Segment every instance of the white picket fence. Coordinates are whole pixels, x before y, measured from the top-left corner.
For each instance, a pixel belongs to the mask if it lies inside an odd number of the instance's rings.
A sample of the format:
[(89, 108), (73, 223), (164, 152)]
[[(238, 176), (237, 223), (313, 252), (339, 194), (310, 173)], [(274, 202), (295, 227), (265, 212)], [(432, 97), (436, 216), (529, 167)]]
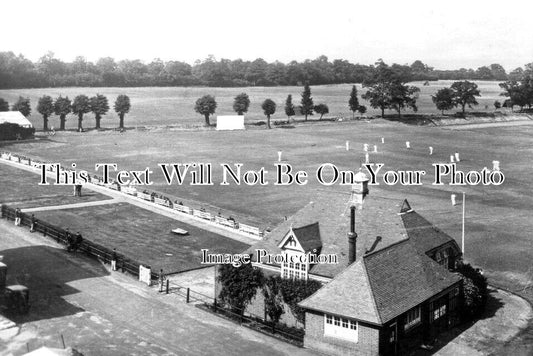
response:
[(122, 186), (121, 189), (121, 191), (129, 195), (136, 196), (137, 194), (137, 189), (135, 187), (127, 186)]
[[(91, 179), (91, 183), (111, 189), (121, 191), (126, 194), (138, 197), (137, 198), (152, 202), (156, 204), (171, 208), (177, 211), (218, 224), (219, 225), (231, 228), (250, 235), (261, 238), (263, 235), (259, 228), (252, 226), (236, 222), (235, 220), (213, 215), (214, 214), (175, 203), (173, 204), (169, 199), (156, 197), (152, 200), (152, 194), (138, 191), (135, 187), (129, 186), (121, 186), (114, 182), (110, 184), (104, 184), (102, 178), (94, 175)], [(0, 156), (3, 160), (8, 160), (22, 164), (31, 166), (39, 169), (44, 162), (34, 161), (32, 159), (20, 157), (4, 151)], [(55, 166), (49, 165), (47, 171), (56, 172)], [(73, 170), (61, 168), (61, 172), (74, 172)]]
[(176, 210), (183, 213), (188, 214), (192, 214), (192, 209), (189, 207), (183, 205), (175, 204), (174, 205), (174, 210)]
[(171, 206), (171, 202), (167, 199), (157, 198), (159, 197), (154, 197), (154, 203), (164, 206), (169, 207)]
[(256, 236), (261, 236), (261, 232), (260, 232), (259, 228), (244, 224), (240, 223), (239, 224), (239, 230), (246, 233)]
[(230, 220), (219, 216), (215, 216), (214, 221), (215, 219), (215, 222), (221, 225), (226, 226), (233, 228), (236, 228), (236, 223), (234, 220)]
[(213, 219), (212, 214), (210, 214), (210, 213), (195, 209), (193, 209), (193, 213), (192, 215), (203, 219), (212, 221)]
[(147, 193), (141, 192), (137, 192), (137, 198), (143, 199), (144, 200), (151, 201), (152, 199), (151, 200), (151, 195)]

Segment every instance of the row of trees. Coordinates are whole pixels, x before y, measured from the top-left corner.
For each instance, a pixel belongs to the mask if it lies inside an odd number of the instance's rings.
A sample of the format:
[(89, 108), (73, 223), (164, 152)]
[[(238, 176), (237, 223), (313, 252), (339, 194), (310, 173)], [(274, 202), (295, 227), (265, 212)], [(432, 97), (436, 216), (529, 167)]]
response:
[[(514, 111), (514, 106), (519, 106), (521, 111), (527, 106), (530, 110), (533, 104), (533, 64), (526, 66), (526, 71), (522, 72), (521, 77), (516, 80), (511, 80), (500, 83), (499, 86), (504, 90), (500, 95), (508, 98), (502, 104), (497, 99), (494, 103), (495, 110), (503, 107), (510, 108)], [(465, 115), (465, 110), (466, 106), (471, 108), (478, 104), (476, 97), (481, 96), (477, 84), (467, 81), (454, 82), (449, 88), (440, 89), (432, 98), (437, 108), (443, 112), (459, 106), (461, 107), (463, 116)]]
[(448, 88), (441, 88), (436, 94), (432, 96), (432, 101), (435, 103), (436, 107), (444, 113), (444, 111), (450, 110), (455, 107), (461, 106), (463, 118), (465, 115), (465, 106), (471, 107), (479, 104), (475, 98), (481, 96), (477, 84), (467, 81), (458, 81), (460, 82), (455, 82)]
[[(507, 97), (503, 104), (504, 107), (509, 107), (513, 110), (514, 106), (519, 106), (521, 111), (527, 106), (530, 110), (533, 104), (533, 65), (532, 63), (522, 75), (522, 77), (516, 80), (511, 80), (498, 84), (505, 91), (500, 95)], [(498, 108), (498, 102), (495, 102), (495, 107)]]
[[(321, 120), (324, 115), (329, 113), (329, 108), (327, 104), (321, 103), (315, 106), (311, 94), (310, 84), (306, 84), (301, 95), (301, 106), (295, 106), (292, 101), (292, 94), (288, 95), (284, 106), (285, 113), (289, 119), (296, 114), (297, 110), (300, 114), (305, 116), (306, 122), (309, 116), (315, 112), (320, 115)], [(206, 125), (210, 126), (210, 116), (214, 114), (218, 105), (214, 97), (210, 95), (205, 95), (197, 100), (194, 108), (196, 112), (204, 116)], [(238, 115), (243, 115), (248, 111), (250, 104), (249, 96), (245, 93), (241, 93), (234, 98), (233, 109)], [(355, 118), (355, 112), (359, 112), (363, 115), (366, 111), (366, 107), (359, 104), (356, 86), (354, 85), (350, 94), (348, 105)], [(263, 101), (261, 106), (264, 113), (267, 118), (267, 128), (271, 129), (271, 116), (276, 112), (277, 104), (269, 98)]]
[[(33, 62), (20, 55), (16, 56), (13, 52), (0, 52), (0, 88), (64, 87), (73, 86), (107, 87), (158, 86), (215, 86), (219, 87), (301, 85), (307, 82), (311, 85), (349, 83), (362, 83), (372, 78), (379, 69), (379, 65), (369, 65), (355, 64), (343, 59), (330, 60), (325, 56), (320, 56), (316, 59), (299, 62), (295, 61), (286, 64), (278, 61), (269, 63), (260, 58), (251, 61), (222, 59), (218, 60), (212, 55), (205, 59), (196, 61), (193, 65), (178, 61), (163, 61), (158, 58), (147, 64), (139, 60), (126, 60), (116, 61), (110, 57), (100, 58), (94, 63), (81, 56), (76, 57), (73, 62), (64, 62), (57, 58), (50, 52), (41, 57), (37, 62)], [(411, 65), (392, 64), (394, 68), (409, 76), (407, 82), (417, 80), (461, 79), (478, 80), (517, 80), (525, 69), (518, 68), (507, 74), (504, 68), (497, 63), (475, 69), (437, 70), (416, 59)]]
[[(103, 95), (97, 94), (90, 98), (83, 94), (75, 97), (72, 102), (68, 97), (59, 96), (54, 100), (51, 96), (45, 95), (39, 98), (36, 110), (43, 116), (43, 130), (48, 132), (48, 121), (50, 116), (55, 115), (59, 116), (60, 122), (60, 130), (64, 130), (67, 115), (71, 113), (78, 116), (78, 130), (83, 131), (82, 123), (84, 114), (91, 112), (94, 114), (96, 123), (95, 128), (99, 130), (102, 116), (106, 115), (109, 110), (108, 98)], [(127, 95), (119, 95), (114, 104), (114, 110), (120, 117), (119, 127), (124, 129), (124, 115), (129, 112), (131, 107), (130, 100)], [(30, 98), (19, 97), (17, 101), (11, 107), (11, 111), (19, 111), (26, 117), (31, 114)], [(0, 97), (0, 111), (9, 111), (9, 103)]]

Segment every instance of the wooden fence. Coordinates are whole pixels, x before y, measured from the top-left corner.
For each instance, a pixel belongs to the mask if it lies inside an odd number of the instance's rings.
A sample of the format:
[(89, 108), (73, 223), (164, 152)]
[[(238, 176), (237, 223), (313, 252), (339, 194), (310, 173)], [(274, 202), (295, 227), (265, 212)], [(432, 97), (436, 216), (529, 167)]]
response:
[[(113, 254), (112, 250), (97, 243), (90, 241), (87, 237), (83, 237), (83, 242), (79, 245), (77, 250), (84, 253), (88, 256), (96, 258), (105, 263), (110, 263), (112, 259)], [(52, 238), (56, 241), (65, 245), (68, 245), (67, 236), (67, 231), (64, 229), (51, 224), (39, 219), (35, 219), (34, 229), (35, 231)], [(139, 276), (139, 266), (142, 264), (133, 260), (122, 254), (117, 254), (117, 269), (127, 272), (137, 277)], [(12, 208), (6, 205), (1, 205), (1, 217), (13, 221), (15, 220), (15, 208)], [(21, 226), (31, 226), (31, 215), (25, 213), (21, 213)], [(152, 271), (151, 276), (154, 281), (158, 278), (157, 273), (153, 272)], [(141, 265), (146, 266), (146, 264)]]

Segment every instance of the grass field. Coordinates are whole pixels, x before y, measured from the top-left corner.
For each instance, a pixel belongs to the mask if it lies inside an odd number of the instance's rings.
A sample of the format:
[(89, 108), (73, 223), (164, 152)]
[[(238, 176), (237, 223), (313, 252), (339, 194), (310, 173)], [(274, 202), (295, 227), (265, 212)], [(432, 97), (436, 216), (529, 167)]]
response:
[[(60, 95), (67, 96), (72, 99), (81, 94), (92, 96), (99, 93), (108, 97), (111, 110), (102, 120), (102, 127), (118, 127), (118, 117), (111, 107), (119, 94), (126, 94), (131, 97), (132, 108), (125, 120), (125, 125), (129, 127), (159, 125), (202, 125), (203, 117), (193, 111), (196, 99), (206, 94), (214, 95), (218, 104), (216, 115), (235, 114), (232, 107), (234, 97), (243, 91), (250, 96), (251, 105), (246, 117), (247, 123), (265, 119), (260, 104), (267, 98), (274, 100), (278, 105), (276, 114), (272, 116), (272, 120), (287, 120), (284, 111), (284, 104), (288, 94), (292, 94), (294, 106), (299, 104), (303, 87), (266, 87), (220, 88), (199, 87), (195, 88), (167, 88), (155, 87), (153, 88), (56, 88), (34, 89), (0, 90), (0, 96), (12, 104), (21, 96), (30, 98), (33, 112), (29, 118), (37, 129), (42, 129), (42, 117), (36, 110), (38, 98), (44, 95), (49, 95), (55, 98)], [(327, 85), (311, 87), (314, 104), (324, 103), (329, 106), (330, 116), (351, 117), (347, 102), (351, 91), (351, 84)], [(439, 89), (450, 86), (453, 81), (437, 81), (425, 87), (422, 82), (410, 83), (419, 87), (421, 91), (418, 105), (420, 113), (438, 113), (430, 97)], [(499, 95), (501, 91), (497, 82), (481, 81), (478, 84), (482, 96), (478, 99), (479, 105), (474, 109), (492, 112), (494, 100), (504, 101)], [(94, 114), (85, 114), (83, 127), (90, 128), (95, 126)], [(67, 118), (67, 129), (77, 128), (77, 117), (70, 114)], [(376, 115), (381, 113), (369, 107), (368, 103), (360, 98), (360, 102), (368, 107), (367, 115)], [(59, 118), (55, 116), (50, 118), (49, 126), (59, 127)], [(367, 90), (357, 84), (359, 97)], [(316, 114), (313, 119), (319, 118)]]
[[(33, 142), (9, 143), (2, 148), (40, 159), (68, 164), (75, 161), (80, 168), (93, 172), (95, 162), (118, 163), (120, 169), (144, 170), (148, 166), (153, 172), (154, 185), (150, 188), (201, 205), (214, 212), (218, 210), (224, 215), (233, 215), (237, 220), (260, 224), (263, 228), (276, 226), (285, 216), (291, 215), (315, 198), (318, 192), (342, 191), (348, 193), (350, 187), (335, 185), (328, 187), (319, 184), (313, 176), (320, 164), (330, 162), (342, 169), (355, 169), (363, 159), (362, 143), (377, 144), (379, 153), (370, 155), (371, 161), (384, 163), (387, 170), (424, 170), (428, 172), (421, 186), (381, 185), (372, 187), (370, 195), (386, 195), (400, 199), (407, 198), (412, 207), (459, 241), (461, 234), (461, 207), (450, 205), (450, 193), (466, 192), (466, 259), (484, 268), (493, 283), (520, 293), (533, 300), (533, 278), (531, 234), (533, 230), (531, 184), (533, 149), (531, 144), (532, 126), (517, 126), (482, 128), (456, 131), (434, 127), (419, 127), (376, 119), (358, 122), (317, 123), (292, 129), (254, 130), (235, 132), (163, 130), (115, 132), (111, 131), (82, 133), (68, 132)], [(491, 167), (493, 160), (499, 160), (506, 179), (502, 186), (467, 186), (433, 185), (432, 163), (448, 162), (450, 154), (460, 152), (462, 159), (457, 168), (466, 171)], [(157, 164), (167, 162), (207, 162), (213, 164), (214, 186), (166, 185)], [(220, 163), (242, 163), (245, 170), (265, 167), (270, 173), (266, 176), (271, 183), (265, 186), (219, 185), (221, 178)], [(273, 168), (279, 150), (283, 151), (283, 161), (292, 164), (294, 169), (307, 171), (310, 176), (308, 185), (273, 186)], [(405, 150), (405, 140), (411, 141), (412, 150)], [(434, 156), (428, 156), (428, 146), (434, 146)], [(350, 140), (351, 150), (345, 151), (345, 141)], [(149, 89), (174, 91), (179, 89)], [(381, 144), (381, 137), (385, 137), (385, 144)], [(290, 88), (275, 88), (284, 91)]]
[[(94, 242), (101, 244), (110, 248), (117, 248), (117, 252), (126, 255), (132, 259), (151, 266), (154, 272), (162, 268), (166, 273), (177, 272), (201, 267), (201, 248), (207, 248), (213, 253), (239, 253), (249, 246), (239, 242), (174, 220), (125, 203), (100, 206), (63, 210), (35, 212), (36, 218), (75, 231), (80, 231), (82, 235)], [(186, 236), (180, 236), (170, 232), (177, 227), (185, 229), (190, 233)]]
[[(73, 196), (73, 190), (71, 186), (64, 186), (50, 185), (46, 186), (38, 185), (40, 176), (17, 168), (2, 164), (0, 167), (0, 202), (10, 205), (16, 206), (22, 209), (39, 207), (78, 203), (110, 199), (104, 195), (84, 189), (82, 192), (82, 197), (77, 197)], [(16, 188), (12, 185), (16, 181)]]
[[(243, 221), (252, 220), (262, 222), (262, 227), (273, 227), (286, 216), (292, 214), (316, 197), (316, 192), (341, 191), (348, 193), (350, 187), (335, 185), (326, 187), (318, 183), (313, 175), (320, 164), (330, 162), (342, 169), (355, 169), (363, 158), (361, 146), (365, 142), (378, 145), (379, 154), (371, 154), (371, 160), (385, 164), (385, 169), (404, 170), (425, 170), (429, 172), (422, 186), (372, 186), (371, 195), (384, 195), (408, 199), (414, 208), (458, 240), (461, 235), (461, 209), (450, 205), (450, 194), (465, 191), (467, 199), (466, 230), (466, 258), (484, 268), (496, 284), (518, 291), (531, 294), (532, 263), (531, 234), (533, 228), (530, 209), (533, 204), (530, 179), (533, 150), (531, 144), (532, 126), (519, 126), (456, 131), (430, 127), (416, 127), (377, 120), (367, 122), (324, 123), (300, 127), (294, 129), (256, 130), (242, 132), (188, 131), (127, 132), (122, 134), (113, 132), (80, 134), (71, 132), (55, 135), (51, 141), (11, 144), (3, 148), (39, 158), (68, 164), (74, 162), (93, 173), (95, 162), (117, 162), (120, 169), (142, 170), (149, 166), (153, 171), (154, 189), (170, 195), (204, 204)], [(266, 177), (273, 182), (272, 168), (277, 159), (277, 150), (283, 150), (283, 159), (292, 164), (294, 169), (307, 171), (310, 175), (309, 184), (302, 186), (255, 186), (219, 185), (221, 176), (220, 163), (243, 163), (246, 170), (264, 167), (271, 172)], [(457, 151), (463, 156), (458, 168), (467, 171), (491, 166), (492, 160), (499, 160), (507, 178), (503, 186), (432, 186), (432, 163), (449, 161), (449, 155)], [(211, 162), (214, 167), (214, 186), (165, 185), (157, 164), (161, 162)], [(347, 153), (344, 145), (346, 140), (350, 140), (352, 149)], [(435, 148), (434, 156), (427, 155), (429, 144)], [(412, 150), (405, 150), (405, 140), (411, 141)], [(381, 137), (385, 138), (385, 144), (381, 145)]]

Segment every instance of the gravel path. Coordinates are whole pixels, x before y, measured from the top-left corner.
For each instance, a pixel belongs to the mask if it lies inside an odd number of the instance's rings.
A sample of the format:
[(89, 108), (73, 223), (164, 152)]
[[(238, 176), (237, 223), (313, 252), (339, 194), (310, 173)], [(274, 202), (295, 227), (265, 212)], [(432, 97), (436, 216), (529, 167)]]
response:
[(61, 347), (61, 334), (67, 346), (79, 349), (85, 356), (96, 355), (218, 355), (222, 352), (227, 355), (310, 355), (310, 351), (293, 346), (240, 326), (205, 312), (172, 296), (160, 295), (154, 290), (121, 273), (111, 273), (98, 262), (77, 254), (69, 254), (60, 246), (38, 234), (30, 234), (26, 228), (17, 227), (5, 220), (0, 220), (0, 254), (4, 263), (8, 265), (8, 284), (23, 283), (30, 288), (31, 312), (25, 317), (13, 318), (19, 326), (0, 331), (0, 354), (20, 355), (44, 345), (50, 347)]

